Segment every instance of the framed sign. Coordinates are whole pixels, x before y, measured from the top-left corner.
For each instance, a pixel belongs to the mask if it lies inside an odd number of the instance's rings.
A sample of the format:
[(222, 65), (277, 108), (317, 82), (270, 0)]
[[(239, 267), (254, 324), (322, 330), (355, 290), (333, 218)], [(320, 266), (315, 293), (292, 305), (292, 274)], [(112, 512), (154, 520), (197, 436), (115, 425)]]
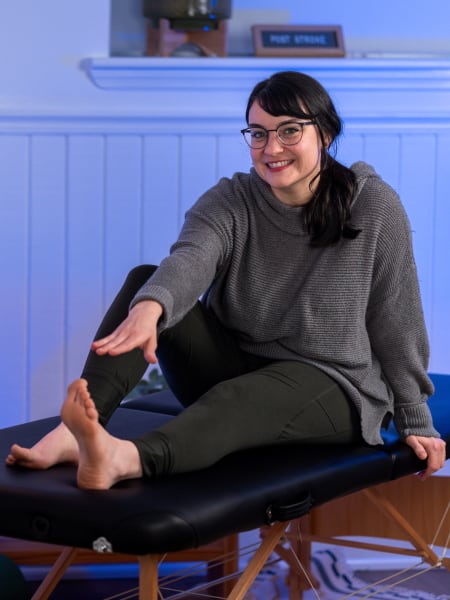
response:
[(284, 56), (289, 57), (345, 57), (345, 51), (342, 30), (341, 26), (317, 26), (307, 25), (303, 26), (289, 25), (253, 25), (252, 32), (255, 52), (255, 56), (268, 57)]

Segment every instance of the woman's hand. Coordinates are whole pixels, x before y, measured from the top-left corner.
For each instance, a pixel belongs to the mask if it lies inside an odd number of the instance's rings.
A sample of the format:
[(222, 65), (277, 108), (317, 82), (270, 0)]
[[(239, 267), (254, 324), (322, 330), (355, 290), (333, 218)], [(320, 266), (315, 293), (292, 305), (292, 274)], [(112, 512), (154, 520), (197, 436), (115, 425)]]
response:
[(424, 480), (432, 474), (444, 466), (446, 458), (446, 443), (440, 438), (410, 435), (405, 438), (405, 443), (411, 447), (419, 459), (423, 460), (427, 460), (427, 468), (418, 474), (421, 479)]
[(136, 348), (142, 348), (146, 361), (153, 364), (157, 362), (156, 354), (157, 342), (157, 323), (163, 312), (163, 308), (158, 302), (151, 300), (145, 300), (136, 304), (130, 311), (126, 319), (109, 335), (92, 343), (91, 349), (100, 355), (108, 354), (112, 356), (119, 355), (130, 351)]

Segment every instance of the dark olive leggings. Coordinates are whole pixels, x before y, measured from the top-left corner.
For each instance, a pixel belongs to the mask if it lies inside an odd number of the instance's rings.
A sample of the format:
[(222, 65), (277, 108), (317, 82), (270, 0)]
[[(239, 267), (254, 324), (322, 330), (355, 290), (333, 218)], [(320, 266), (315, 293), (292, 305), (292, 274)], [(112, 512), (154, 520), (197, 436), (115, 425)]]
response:
[[(272, 361), (243, 352), (230, 332), (224, 328), (211, 312), (199, 302), (180, 322), (159, 336), (157, 354), (161, 369), (172, 391), (186, 408), (182, 413), (161, 427), (135, 440), (146, 476), (195, 470), (212, 464), (227, 454), (242, 448), (296, 441), (304, 443), (342, 443), (361, 442), (359, 417), (355, 408), (336, 382), (320, 370), (299, 361), (285, 360)], [(87, 378), (90, 392), (100, 413), (101, 422), (105, 424), (122, 399), (140, 380), (148, 366), (140, 349), (116, 357), (98, 356), (90, 351), (81, 377)], [(157, 267), (141, 266), (132, 270), (106, 315), (96, 335), (96, 340), (110, 333), (127, 315), (130, 301)]]

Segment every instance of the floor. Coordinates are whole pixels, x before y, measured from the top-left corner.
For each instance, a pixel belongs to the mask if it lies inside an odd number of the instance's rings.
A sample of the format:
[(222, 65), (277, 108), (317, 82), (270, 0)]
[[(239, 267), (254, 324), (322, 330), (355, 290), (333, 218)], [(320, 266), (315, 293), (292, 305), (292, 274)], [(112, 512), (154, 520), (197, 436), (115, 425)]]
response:
[[(49, 600), (111, 600), (130, 600), (137, 597), (137, 581), (132, 572), (125, 573), (124, 577), (109, 577), (105, 571), (101, 576), (92, 576), (92, 573), (84, 578), (69, 579), (62, 581), (52, 594)], [(288, 591), (285, 584), (286, 566), (276, 564), (264, 570), (247, 595), (246, 600), (288, 600)], [(450, 600), (450, 572), (442, 569), (434, 569), (430, 571), (401, 584), (402, 588), (411, 589), (411, 599), (413, 592), (423, 591), (426, 599), (430, 594), (430, 600)], [(357, 578), (366, 582), (371, 583), (392, 575), (393, 571), (387, 570), (380, 571), (367, 570), (354, 572)], [(304, 600), (329, 599), (343, 598), (348, 596), (331, 595), (325, 590), (315, 592), (311, 591), (304, 593)], [(219, 593), (213, 593), (208, 591), (196, 594), (192, 593), (175, 596), (188, 599), (223, 598)], [(178, 589), (183, 590), (192, 585), (201, 585), (204, 580), (201, 576), (187, 578), (182, 584), (178, 584)], [(29, 584), (30, 593), (38, 587), (38, 582), (32, 580)], [(162, 598), (168, 598), (175, 592), (165, 592)], [(377, 594), (377, 599), (385, 596)], [(358, 598), (367, 597), (361, 594)], [(393, 597), (386, 594), (386, 598)], [(14, 600), (8, 598), (4, 600)], [(398, 597), (404, 598), (404, 595)]]

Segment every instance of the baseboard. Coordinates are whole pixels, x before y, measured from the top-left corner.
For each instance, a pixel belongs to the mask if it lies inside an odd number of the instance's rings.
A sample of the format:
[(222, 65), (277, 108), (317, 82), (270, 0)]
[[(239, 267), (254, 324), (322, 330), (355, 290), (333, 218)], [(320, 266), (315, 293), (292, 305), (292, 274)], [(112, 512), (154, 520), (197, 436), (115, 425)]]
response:
[[(100, 579), (138, 579), (139, 575), (139, 567), (138, 563), (114, 563), (116, 564), (77, 565), (73, 565), (67, 569), (62, 579), (75, 580)], [(206, 573), (206, 571), (199, 571), (199, 563), (161, 563), (159, 570), (160, 578), (179, 570), (195, 569), (196, 574)], [(20, 566), (21, 570), (25, 578), (29, 581), (39, 581), (43, 580), (51, 567), (37, 566)]]

